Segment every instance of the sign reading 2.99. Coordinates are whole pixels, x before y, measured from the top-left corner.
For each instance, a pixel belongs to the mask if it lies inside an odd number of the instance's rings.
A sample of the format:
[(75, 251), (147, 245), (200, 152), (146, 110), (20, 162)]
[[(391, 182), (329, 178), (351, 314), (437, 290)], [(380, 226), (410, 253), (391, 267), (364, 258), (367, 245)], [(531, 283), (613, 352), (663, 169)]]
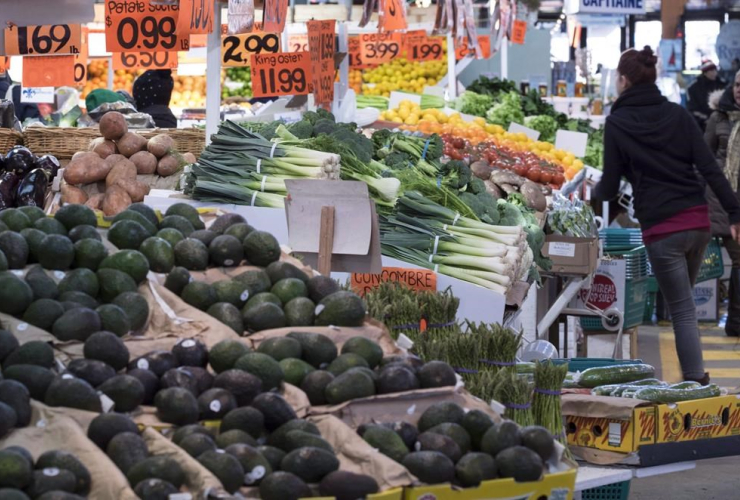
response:
[(223, 37), (221, 47), (222, 65), (228, 67), (249, 66), (252, 54), (272, 53), (276, 53), (280, 52), (280, 36), (275, 33), (253, 32), (236, 35), (230, 35)]
[(147, 0), (108, 0), (106, 4), (105, 28), (106, 36), (106, 49), (110, 52), (183, 51), (189, 50), (189, 39), (187, 35), (180, 37), (177, 33), (177, 24), (179, 12), (177, 5), (151, 5)]

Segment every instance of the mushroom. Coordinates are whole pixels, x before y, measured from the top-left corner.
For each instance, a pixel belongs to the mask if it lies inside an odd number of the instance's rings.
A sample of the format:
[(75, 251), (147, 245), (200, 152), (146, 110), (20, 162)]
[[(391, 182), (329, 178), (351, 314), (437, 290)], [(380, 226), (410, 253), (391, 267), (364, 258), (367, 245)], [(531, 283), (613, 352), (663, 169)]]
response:
[(494, 170), (486, 161), (478, 160), (480, 161), (473, 162), (470, 166), (472, 173), (477, 177), (481, 179), (489, 179), (491, 174)]
[(486, 191), (498, 199), (504, 197), (503, 191), (495, 184), (490, 180), (484, 180)]
[(514, 186), (520, 186), (527, 180), (513, 172), (504, 170), (496, 170), (491, 173), (491, 179), (496, 185), (502, 186), (502, 184), (506, 184)]
[(540, 185), (530, 181), (521, 184), (520, 191), (528, 207), (540, 212), (546, 211), (547, 203), (546, 198), (541, 190)]

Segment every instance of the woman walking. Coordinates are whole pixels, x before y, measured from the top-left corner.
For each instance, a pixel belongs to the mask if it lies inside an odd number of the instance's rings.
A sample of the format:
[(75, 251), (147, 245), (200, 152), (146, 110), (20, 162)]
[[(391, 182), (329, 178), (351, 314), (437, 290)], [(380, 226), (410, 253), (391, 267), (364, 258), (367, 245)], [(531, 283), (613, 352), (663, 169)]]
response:
[[(705, 139), (716, 158), (718, 163), (736, 194), (740, 194), (740, 71), (734, 77), (733, 84), (725, 90), (711, 94), (709, 100), (710, 108), (714, 110), (707, 123)], [(728, 315), (724, 332), (729, 336), (740, 336), (740, 244), (732, 238), (729, 220), (715, 194), (708, 188), (707, 195), (709, 202), (712, 234), (723, 238), (724, 245), (732, 261), (732, 267), (730, 279)]]
[(594, 197), (608, 201), (618, 195), (621, 177), (625, 177), (632, 185), (635, 213), (640, 222), (651, 265), (672, 317), (677, 353), (685, 380), (709, 384), (709, 374), (704, 371), (702, 350), (693, 296), (693, 289), (710, 235), (709, 211), (705, 194), (705, 181), (712, 188), (729, 217), (731, 235), (737, 240), (740, 236), (740, 203), (703, 139), (703, 135), (697, 123), (685, 109), (666, 100), (655, 85), (657, 58), (649, 46), (640, 51), (631, 48), (623, 53), (618, 64), (617, 99), (606, 122), (604, 140), (604, 169), (601, 182), (595, 187)]

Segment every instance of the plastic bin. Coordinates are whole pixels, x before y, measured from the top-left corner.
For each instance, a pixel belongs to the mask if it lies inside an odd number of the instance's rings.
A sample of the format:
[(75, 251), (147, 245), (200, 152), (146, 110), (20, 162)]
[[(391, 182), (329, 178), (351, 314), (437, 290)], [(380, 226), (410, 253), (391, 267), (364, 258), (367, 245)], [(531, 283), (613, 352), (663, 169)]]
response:
[(724, 271), (724, 267), (722, 255), (722, 248), (718, 239), (714, 238), (710, 242), (706, 249), (703, 261), (697, 278), (697, 282), (701, 282), (722, 277)]
[(601, 487), (584, 490), (581, 493), (582, 500), (627, 500), (629, 496), (630, 486), (631, 481), (627, 481), (606, 485)]

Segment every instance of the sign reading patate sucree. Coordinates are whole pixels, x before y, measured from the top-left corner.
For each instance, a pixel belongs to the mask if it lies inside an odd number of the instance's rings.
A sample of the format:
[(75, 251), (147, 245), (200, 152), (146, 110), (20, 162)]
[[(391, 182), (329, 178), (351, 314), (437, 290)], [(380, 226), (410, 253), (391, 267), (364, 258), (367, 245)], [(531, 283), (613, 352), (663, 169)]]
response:
[(585, 13), (616, 14), (620, 15), (637, 14), (643, 14), (646, 12), (645, 5), (646, 0), (574, 0), (577, 10), (574, 12)]

